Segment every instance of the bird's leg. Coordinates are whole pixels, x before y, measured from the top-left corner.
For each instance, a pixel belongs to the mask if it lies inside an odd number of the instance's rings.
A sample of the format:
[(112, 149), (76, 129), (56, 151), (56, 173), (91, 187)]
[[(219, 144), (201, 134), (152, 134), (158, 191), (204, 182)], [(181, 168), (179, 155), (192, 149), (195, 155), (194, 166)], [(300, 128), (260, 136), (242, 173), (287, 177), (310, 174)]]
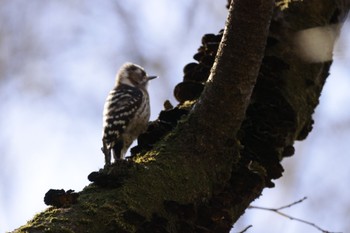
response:
[(101, 149), (105, 156), (105, 166), (107, 166), (111, 164), (111, 152), (109, 148), (107, 147), (106, 143), (103, 142), (103, 147)]
[(112, 149), (113, 151), (113, 156), (115, 161), (118, 160), (119, 160), (123, 159), (122, 155), (121, 151), (122, 153), (123, 146), (124, 144), (122, 140), (121, 140), (117, 141), (117, 142)]

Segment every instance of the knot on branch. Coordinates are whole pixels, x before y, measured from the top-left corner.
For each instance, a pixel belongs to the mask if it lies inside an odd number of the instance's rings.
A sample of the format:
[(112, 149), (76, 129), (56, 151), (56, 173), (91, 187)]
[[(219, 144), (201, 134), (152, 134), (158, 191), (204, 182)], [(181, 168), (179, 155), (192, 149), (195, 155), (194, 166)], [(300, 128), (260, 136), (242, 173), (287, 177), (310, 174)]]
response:
[(64, 189), (50, 189), (45, 195), (44, 199), (44, 203), (47, 205), (49, 205), (53, 206), (57, 208), (65, 207), (65, 208), (77, 203), (78, 202), (77, 200), (79, 196), (79, 194), (74, 192), (74, 190), (69, 190), (65, 191)]
[(93, 172), (88, 175), (88, 179), (95, 184), (102, 187), (107, 187), (114, 188), (119, 187), (124, 183), (126, 179), (132, 175), (136, 170), (141, 168), (142, 166), (139, 164), (137, 164), (130, 160), (117, 160), (112, 165), (106, 166), (98, 171)]

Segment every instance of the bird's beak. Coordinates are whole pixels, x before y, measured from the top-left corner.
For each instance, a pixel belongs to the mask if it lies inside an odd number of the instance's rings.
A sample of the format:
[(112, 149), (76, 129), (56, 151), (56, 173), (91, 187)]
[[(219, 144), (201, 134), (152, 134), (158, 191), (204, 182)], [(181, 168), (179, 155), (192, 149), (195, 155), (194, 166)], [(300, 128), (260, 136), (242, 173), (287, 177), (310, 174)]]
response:
[(148, 76), (147, 79), (148, 77), (148, 81), (154, 79), (158, 77), (159, 76)]

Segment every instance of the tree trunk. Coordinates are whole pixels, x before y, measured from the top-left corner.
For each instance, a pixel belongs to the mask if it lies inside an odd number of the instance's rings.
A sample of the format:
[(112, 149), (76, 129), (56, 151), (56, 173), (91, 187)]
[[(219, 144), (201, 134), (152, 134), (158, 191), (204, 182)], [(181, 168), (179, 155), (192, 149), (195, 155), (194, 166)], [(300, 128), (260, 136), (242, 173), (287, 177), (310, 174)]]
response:
[(132, 161), (119, 161), (114, 165), (98, 172), (95, 184), (90, 184), (80, 193), (76, 204), (60, 208), (52, 207), (34, 217), (29, 223), (13, 232), (229, 232), (232, 226), (255, 198), (259, 197), (264, 187), (273, 187), (272, 180), (282, 176), (283, 169), (280, 163), (283, 158), (294, 154), (293, 141), (305, 139), (312, 128), (312, 115), (316, 106), (331, 63), (306, 63), (293, 51), (293, 36), (296, 31), (312, 27), (324, 26), (334, 21), (337, 15), (337, 8), (333, 1), (325, 0), (313, 0), (291, 3), (288, 9), (281, 11), (274, 7), (274, 0), (235, 0), (231, 4), (225, 30), (212, 71), (202, 94), (198, 100), (183, 103), (177, 108), (190, 109), (190, 113), (179, 121), (176, 127), (147, 151), (137, 155)]

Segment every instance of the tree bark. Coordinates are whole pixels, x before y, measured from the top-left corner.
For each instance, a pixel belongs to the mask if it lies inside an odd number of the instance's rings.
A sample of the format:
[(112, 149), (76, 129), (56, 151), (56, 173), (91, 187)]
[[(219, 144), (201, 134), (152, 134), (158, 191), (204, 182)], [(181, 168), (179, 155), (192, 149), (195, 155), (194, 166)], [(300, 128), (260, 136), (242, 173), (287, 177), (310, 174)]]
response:
[(198, 101), (183, 104), (191, 107), (189, 115), (179, 121), (177, 127), (147, 152), (137, 156), (135, 162), (121, 161), (103, 171), (107, 178), (114, 177), (113, 185), (107, 184), (103, 187), (92, 183), (79, 193), (78, 203), (65, 208), (52, 207), (34, 217), (30, 222), (13, 232), (229, 232), (232, 226), (253, 200), (259, 196), (264, 188), (273, 186), (272, 180), (282, 176), (283, 169), (280, 162), (284, 157), (292, 155), (294, 151), (293, 145), (294, 141), (304, 139), (312, 127), (312, 114), (318, 103), (318, 99), (328, 73), (330, 63), (308, 63), (301, 60), (293, 51), (293, 33), (309, 27), (324, 26), (333, 21), (337, 11), (336, 5), (328, 0), (310, 0), (291, 4), (289, 8), (282, 12), (274, 6), (274, 0), (238, 0), (232, 1), (224, 33), (214, 65), (204, 90)]

